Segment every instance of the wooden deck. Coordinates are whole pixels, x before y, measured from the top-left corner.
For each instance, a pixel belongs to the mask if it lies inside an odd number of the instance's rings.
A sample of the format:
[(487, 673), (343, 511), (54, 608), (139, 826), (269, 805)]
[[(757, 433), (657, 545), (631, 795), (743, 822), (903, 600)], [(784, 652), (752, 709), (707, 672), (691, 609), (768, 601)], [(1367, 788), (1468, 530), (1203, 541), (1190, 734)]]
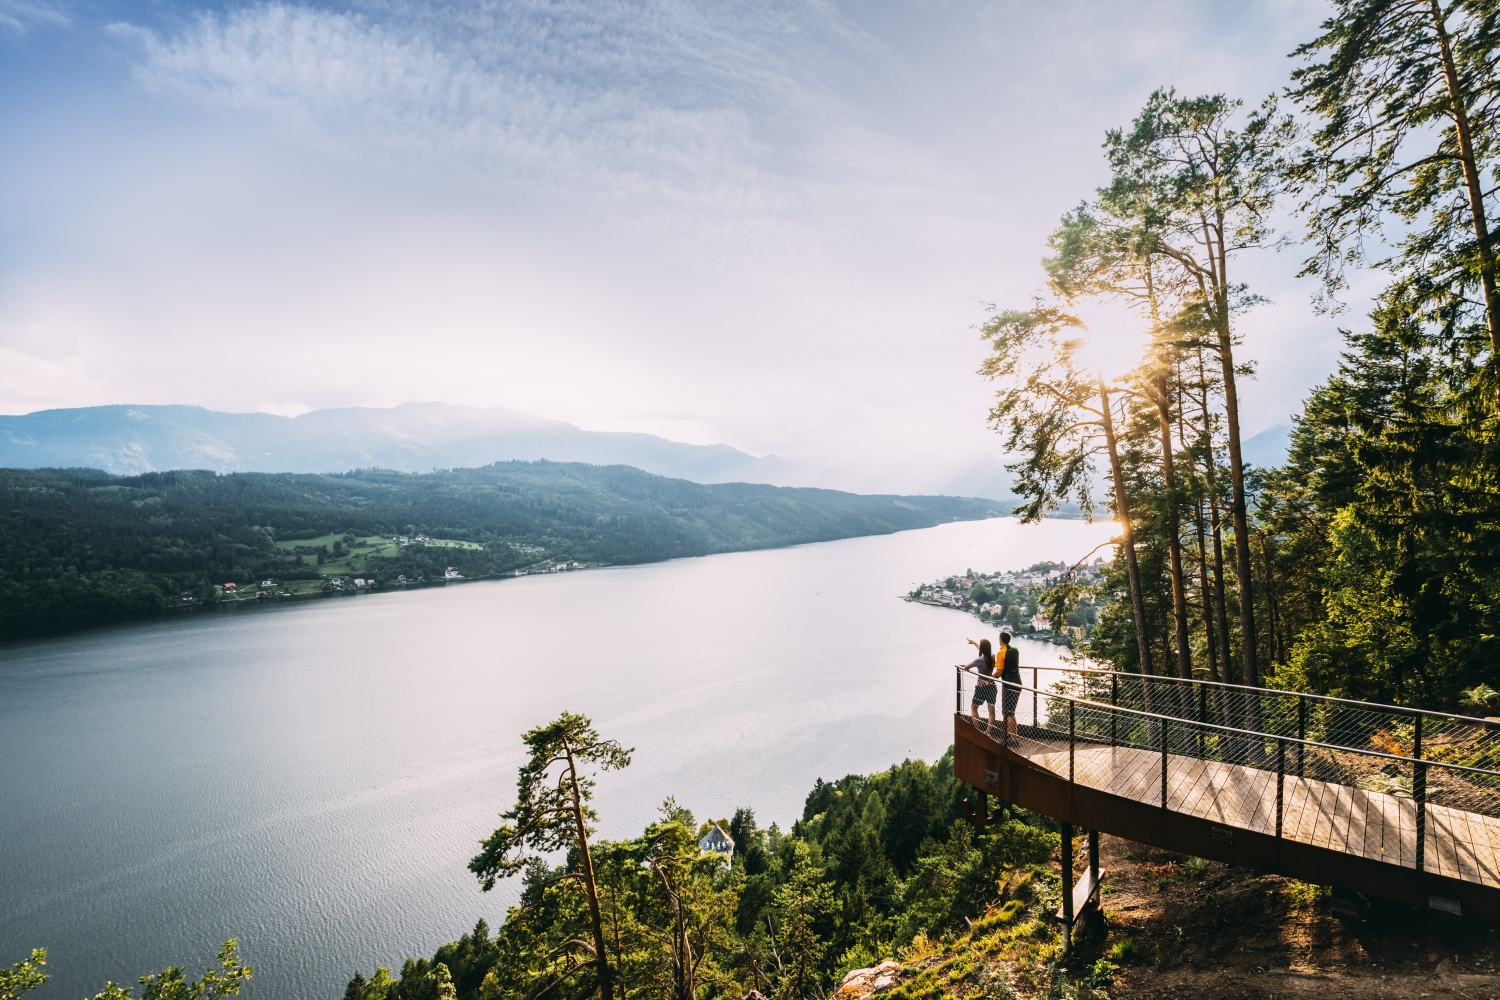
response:
[[(1414, 869), (1416, 858), (1416, 806), (1412, 799), (1288, 774), (1284, 777), (1282, 838)], [(1169, 754), (1167, 765), (1167, 809), (1227, 826), (1272, 835), (1276, 833), (1277, 777), (1274, 772), (1246, 766)], [(1426, 811), (1425, 871), (1500, 888), (1500, 819), (1428, 803)], [(1157, 751), (1083, 743), (1076, 745), (1072, 762), (1074, 782), (1146, 804), (1160, 806), (1162, 793), (1162, 755)], [(1069, 750), (1066, 741), (1021, 739), (1018, 752), (1036, 764), (1067, 779), (1069, 773)]]

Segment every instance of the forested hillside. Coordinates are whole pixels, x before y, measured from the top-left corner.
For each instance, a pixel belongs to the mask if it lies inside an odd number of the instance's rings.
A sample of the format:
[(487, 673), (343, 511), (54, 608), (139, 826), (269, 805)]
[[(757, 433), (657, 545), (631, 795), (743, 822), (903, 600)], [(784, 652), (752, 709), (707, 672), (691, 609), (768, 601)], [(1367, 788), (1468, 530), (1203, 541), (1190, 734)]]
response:
[(619, 466), (510, 462), (481, 468), (424, 474), (366, 471), (340, 475), (238, 474), (187, 471), (116, 477), (88, 470), (0, 470), (0, 636), (40, 631), (220, 600), (224, 583), (321, 581), (347, 562), (348, 546), (389, 538), (388, 548), (369, 547), (357, 565), (381, 586), (440, 579), (450, 565), (468, 580), (563, 564), (624, 564), (877, 534), (1003, 513), (994, 502), (938, 497), (891, 497), (741, 484), (702, 485)]
[[(567, 714), (524, 735), (533, 756), (520, 774), (517, 804), (470, 865), (484, 887), (511, 873), (524, 879), (523, 895), (494, 934), (485, 922), (427, 959), (407, 959), (395, 977), (387, 967), (354, 976), (344, 1000), (497, 1000), (548, 995), (569, 998), (670, 997), (676, 1000), (737, 1000), (753, 993), (788, 1000), (822, 1000), (843, 973), (893, 957), (920, 963), (961, 933), (1025, 952), (1031, 966), (1016, 977), (1034, 980), (1057, 951), (1058, 937), (1045, 915), (1057, 904), (1059, 881), (1047, 862), (1060, 841), (1049, 820), (1017, 812), (979, 830), (965, 818), (967, 790), (953, 775), (951, 752), (934, 765), (910, 759), (877, 774), (816, 783), (791, 830), (760, 827), (751, 808), (701, 825), (691, 812), (670, 798), (639, 837), (617, 841), (584, 839), (569, 803), (590, 804), (593, 778), (572, 785), (575, 764), (583, 776), (628, 765), (631, 751), (599, 737), (585, 718)], [(969, 960), (955, 976), (949, 967), (916, 978), (893, 993), (900, 1000), (937, 995), (937, 988), (965, 979), (975, 964)], [(728, 835), (720, 851), (701, 847), (715, 824)], [(1002, 893), (1016, 902), (999, 907)]]

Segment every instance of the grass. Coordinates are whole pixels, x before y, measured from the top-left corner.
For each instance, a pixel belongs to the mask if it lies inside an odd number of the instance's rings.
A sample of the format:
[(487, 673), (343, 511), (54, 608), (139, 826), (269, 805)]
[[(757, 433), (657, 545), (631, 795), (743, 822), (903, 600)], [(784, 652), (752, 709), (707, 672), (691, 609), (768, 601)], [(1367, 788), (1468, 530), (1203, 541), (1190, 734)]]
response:
[(1293, 880), (1289, 880), (1284, 892), (1288, 902), (1288, 907), (1293, 910), (1308, 909), (1317, 905), (1320, 900), (1331, 894), (1331, 888)]
[[(278, 540), (273, 544), (285, 553), (315, 558), (319, 548), (325, 548), (331, 553), (336, 542), (343, 544), (347, 554), (337, 558), (327, 558), (317, 571), (323, 576), (357, 576), (366, 572), (369, 560), (377, 558), (393, 558), (399, 555), (401, 547), (393, 538), (378, 536), (351, 536), (343, 534), (330, 534), (307, 539)], [(412, 544), (432, 547), (481, 550), (485, 547), (475, 542), (451, 539), (430, 539)], [(321, 583), (312, 580), (310, 589), (321, 589)], [(287, 590), (297, 592), (294, 584), (288, 584)]]

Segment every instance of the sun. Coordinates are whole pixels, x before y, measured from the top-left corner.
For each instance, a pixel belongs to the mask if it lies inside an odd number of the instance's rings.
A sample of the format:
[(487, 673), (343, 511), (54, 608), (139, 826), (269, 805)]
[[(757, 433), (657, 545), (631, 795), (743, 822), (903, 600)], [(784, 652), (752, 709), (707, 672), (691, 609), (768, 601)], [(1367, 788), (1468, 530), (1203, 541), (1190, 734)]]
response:
[(1083, 367), (1098, 371), (1108, 380), (1116, 380), (1141, 364), (1150, 338), (1150, 324), (1148, 320), (1116, 300), (1093, 298), (1071, 303), (1069, 310), (1083, 325), (1083, 336), (1076, 356)]

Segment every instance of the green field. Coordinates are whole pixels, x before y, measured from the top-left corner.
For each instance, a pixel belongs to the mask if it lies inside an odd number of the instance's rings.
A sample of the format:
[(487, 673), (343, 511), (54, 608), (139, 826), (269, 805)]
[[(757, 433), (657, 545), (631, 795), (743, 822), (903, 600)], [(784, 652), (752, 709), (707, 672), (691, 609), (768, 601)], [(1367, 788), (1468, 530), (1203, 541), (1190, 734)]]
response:
[[(395, 558), (402, 548), (394, 538), (374, 535), (356, 536), (344, 534), (328, 534), (312, 538), (281, 540), (274, 543), (277, 548), (288, 555), (298, 555), (315, 558), (321, 548), (326, 550), (323, 564), (317, 568), (321, 576), (357, 576), (366, 572), (369, 560), (377, 558)], [(410, 543), (415, 546), (483, 550), (482, 544), (463, 540), (430, 538), (423, 541)], [(335, 552), (335, 544), (341, 545), (342, 552)], [(289, 584), (288, 590), (296, 589)]]

